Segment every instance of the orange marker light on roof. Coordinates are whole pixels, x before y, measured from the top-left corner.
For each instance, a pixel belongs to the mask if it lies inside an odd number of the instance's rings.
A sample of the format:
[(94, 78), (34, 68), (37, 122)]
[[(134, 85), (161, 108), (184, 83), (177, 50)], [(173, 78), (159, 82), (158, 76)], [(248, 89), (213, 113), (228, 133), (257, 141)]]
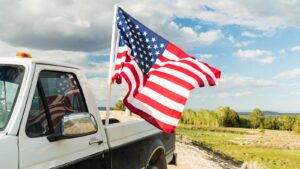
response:
[(22, 58), (32, 58), (30, 54), (25, 52), (18, 52), (16, 55), (17, 57)]

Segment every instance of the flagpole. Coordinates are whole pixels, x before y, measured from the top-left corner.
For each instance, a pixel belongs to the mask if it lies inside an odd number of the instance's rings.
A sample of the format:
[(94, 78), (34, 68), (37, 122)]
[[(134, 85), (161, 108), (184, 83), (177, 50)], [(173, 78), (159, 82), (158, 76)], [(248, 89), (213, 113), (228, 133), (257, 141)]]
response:
[(116, 19), (117, 15), (118, 5), (114, 5), (114, 13), (113, 17), (112, 34), (111, 44), (110, 57), (109, 67), (108, 82), (108, 88), (107, 105), (106, 110), (105, 125), (108, 125), (109, 123), (109, 116), (110, 108), (111, 96), (112, 84), (111, 82), (113, 70), (113, 65), (115, 56), (116, 42)]

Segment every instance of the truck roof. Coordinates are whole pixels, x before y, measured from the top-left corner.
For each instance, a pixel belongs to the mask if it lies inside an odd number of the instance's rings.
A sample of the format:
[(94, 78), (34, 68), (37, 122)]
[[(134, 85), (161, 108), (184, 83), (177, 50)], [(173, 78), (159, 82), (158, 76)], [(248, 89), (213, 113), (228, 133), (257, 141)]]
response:
[(65, 67), (77, 69), (80, 69), (80, 67), (70, 64), (63, 63), (59, 62), (52, 61), (48, 59), (44, 59), (30, 58), (26, 58), (10, 57), (2, 57), (4, 58), (0, 58), (0, 63), (18, 64), (38, 64), (49, 65)]

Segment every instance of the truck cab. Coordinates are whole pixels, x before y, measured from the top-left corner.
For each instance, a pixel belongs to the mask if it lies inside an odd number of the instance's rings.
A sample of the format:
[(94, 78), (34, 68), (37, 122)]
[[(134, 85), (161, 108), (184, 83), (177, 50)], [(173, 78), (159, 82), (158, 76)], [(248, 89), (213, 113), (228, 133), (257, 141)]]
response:
[(90, 90), (86, 79), (80, 68), (72, 65), (48, 61), (29, 58), (1, 58), (0, 63), (0, 161), (2, 167), (11, 169), (48, 168), (65, 168), (96, 169), (123, 168), (121, 169), (159, 168), (163, 169), (167, 167), (167, 163), (174, 161), (175, 139), (175, 135), (164, 133), (150, 125), (143, 120), (136, 120), (124, 122), (115, 121), (115, 123), (104, 126), (101, 119), (92, 91)]

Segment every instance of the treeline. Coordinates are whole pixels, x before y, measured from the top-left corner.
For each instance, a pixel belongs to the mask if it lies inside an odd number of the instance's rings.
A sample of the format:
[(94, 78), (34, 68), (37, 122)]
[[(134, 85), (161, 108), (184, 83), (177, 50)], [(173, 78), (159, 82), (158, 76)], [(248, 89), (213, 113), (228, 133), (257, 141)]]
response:
[(215, 111), (203, 109), (196, 111), (190, 109), (186, 109), (183, 113), (182, 118), (181, 116), (180, 122), (184, 124), (189, 124), (197, 126), (210, 127), (233, 127), (261, 129), (284, 130), (292, 131), (300, 133), (300, 116), (293, 115), (293, 116), (285, 114), (275, 117), (269, 116), (265, 116), (261, 110), (257, 108), (253, 109), (249, 116), (244, 115), (240, 115), (235, 111), (229, 107), (220, 107)]

